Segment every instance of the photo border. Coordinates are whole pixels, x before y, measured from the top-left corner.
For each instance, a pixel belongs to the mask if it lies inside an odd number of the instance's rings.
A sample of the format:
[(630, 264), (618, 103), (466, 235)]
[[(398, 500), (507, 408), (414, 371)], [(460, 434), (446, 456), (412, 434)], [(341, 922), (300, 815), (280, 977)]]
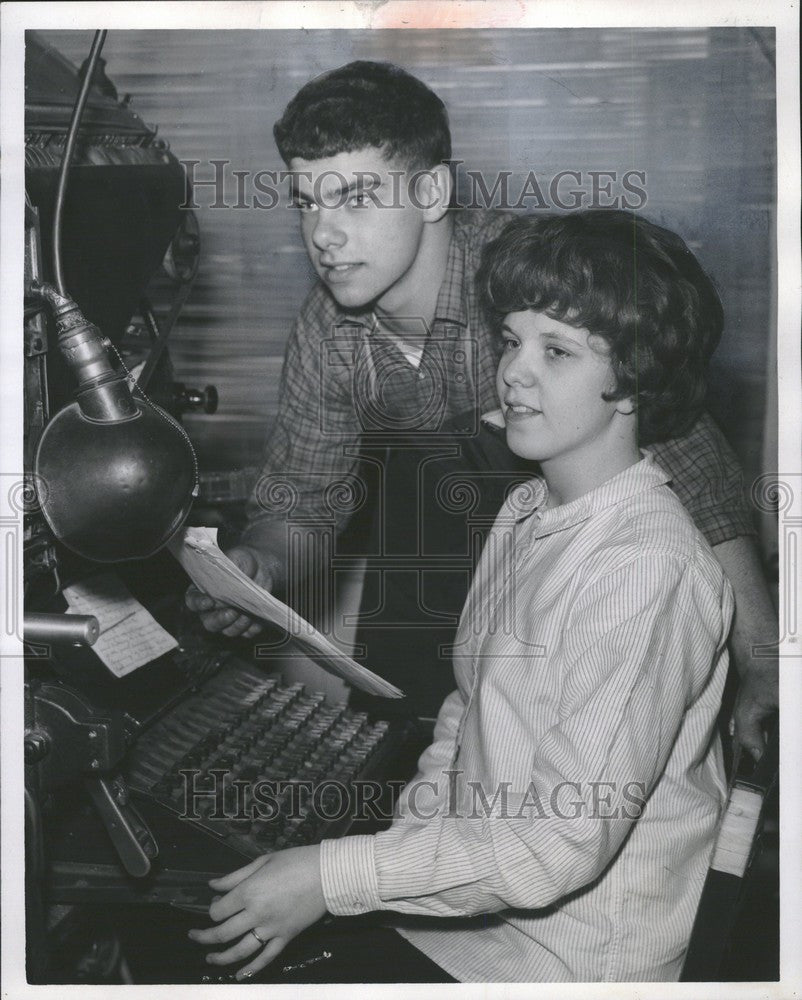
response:
[[(634, 2), (487, 0), (460, 2), (301, 2), (262, 3), (69, 3), (53, 4), (5, 3), (2, 7), (0, 115), (3, 161), (0, 219), (2, 223), (0, 299), (3, 303), (0, 337), (0, 409), (3, 471), (9, 474), (22, 470), (20, 421), (23, 405), (19, 337), (22, 321), (24, 146), (23, 32), (28, 29), (92, 29), (99, 25), (117, 31), (131, 28), (252, 29), (490, 29), (494, 28), (772, 26), (777, 30), (777, 194), (779, 478), (795, 484), (790, 505), (783, 513), (787, 524), (796, 527), (796, 554), (781, 556), (781, 622), (800, 621), (799, 536), (802, 531), (802, 392), (800, 388), (800, 271), (799, 1), (707, 0), (703, 3)], [(24, 974), (24, 926), (18, 900), (24, 900), (23, 855), (22, 677), (19, 639), (6, 628), (13, 608), (6, 591), (0, 688), (2, 737), (2, 956), (4, 996), (105, 997), (118, 988), (94, 986), (28, 986)], [(726, 983), (727, 1000), (743, 997), (789, 997), (800, 988), (800, 902), (802, 898), (802, 828), (798, 782), (802, 743), (797, 717), (802, 704), (798, 636), (792, 632), (782, 641), (780, 695), (785, 721), (781, 743), (782, 838), (781, 843), (781, 983)], [(444, 994), (463, 997), (635, 998), (720, 998), (720, 984), (548, 984), (461, 984), (457, 987), (405, 985), (272, 987), (280, 996), (373, 997), (428, 997)], [(12, 602), (22, 591), (22, 566), (19, 558), (10, 585)], [(163, 986), (132, 986), (136, 996), (162, 997)], [(171, 986), (205, 996), (214, 986)]]

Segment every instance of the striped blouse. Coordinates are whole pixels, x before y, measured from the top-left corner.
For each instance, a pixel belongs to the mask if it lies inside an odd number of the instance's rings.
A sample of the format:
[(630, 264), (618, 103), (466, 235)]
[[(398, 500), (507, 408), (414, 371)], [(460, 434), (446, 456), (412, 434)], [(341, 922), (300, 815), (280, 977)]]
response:
[(550, 509), (544, 482), (536, 479), (514, 490), (501, 509), (475, 574), (453, 650), (457, 688), (442, 705), (431, 746), (421, 756), (418, 775), (405, 789), (393, 827), (374, 836), (357, 836), (323, 842), (321, 871), (328, 910), (344, 916), (373, 910), (395, 910), (394, 927), (459, 981), (641, 981), (678, 978), (725, 794), (720, 745), (714, 728), (727, 668), (726, 640), (733, 610), (731, 591), (716, 560), (650, 456), (577, 500)]

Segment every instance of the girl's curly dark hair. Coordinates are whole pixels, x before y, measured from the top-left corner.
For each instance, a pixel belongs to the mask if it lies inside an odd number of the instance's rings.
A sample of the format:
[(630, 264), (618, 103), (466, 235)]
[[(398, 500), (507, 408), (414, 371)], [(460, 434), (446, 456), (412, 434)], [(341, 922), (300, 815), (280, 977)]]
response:
[(497, 239), (486, 246), (476, 281), (486, 309), (499, 324), (506, 314), (529, 309), (542, 312), (603, 338), (609, 346), (617, 387), (603, 398), (607, 400), (633, 398), (637, 409), (640, 444), (646, 444), (685, 434), (699, 417), (705, 402), (707, 365), (719, 341), (723, 327), (723, 311), (716, 289), (680, 236), (628, 211), (596, 209), (555, 216), (525, 216), (511, 222)]

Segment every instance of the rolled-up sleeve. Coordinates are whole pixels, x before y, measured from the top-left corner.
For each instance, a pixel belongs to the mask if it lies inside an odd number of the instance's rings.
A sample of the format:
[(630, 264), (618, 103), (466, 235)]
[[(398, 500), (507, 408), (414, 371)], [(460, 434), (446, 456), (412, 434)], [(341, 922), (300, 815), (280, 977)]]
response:
[(686, 436), (650, 445), (647, 449), (670, 477), (672, 488), (712, 548), (735, 537), (755, 535), (753, 513), (747, 501), (741, 465), (723, 434), (710, 415), (704, 413)]

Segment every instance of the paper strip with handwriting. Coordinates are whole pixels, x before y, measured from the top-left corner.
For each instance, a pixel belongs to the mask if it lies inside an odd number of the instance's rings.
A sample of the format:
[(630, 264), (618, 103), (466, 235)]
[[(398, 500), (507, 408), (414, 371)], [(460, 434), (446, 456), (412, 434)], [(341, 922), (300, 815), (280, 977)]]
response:
[(121, 580), (114, 573), (102, 573), (62, 589), (71, 613), (85, 615), (94, 615), (98, 620), (100, 634), (92, 649), (114, 675), (122, 677), (143, 665), (163, 655), (177, 646), (177, 640), (158, 624), (148, 611), (132, 595)]

